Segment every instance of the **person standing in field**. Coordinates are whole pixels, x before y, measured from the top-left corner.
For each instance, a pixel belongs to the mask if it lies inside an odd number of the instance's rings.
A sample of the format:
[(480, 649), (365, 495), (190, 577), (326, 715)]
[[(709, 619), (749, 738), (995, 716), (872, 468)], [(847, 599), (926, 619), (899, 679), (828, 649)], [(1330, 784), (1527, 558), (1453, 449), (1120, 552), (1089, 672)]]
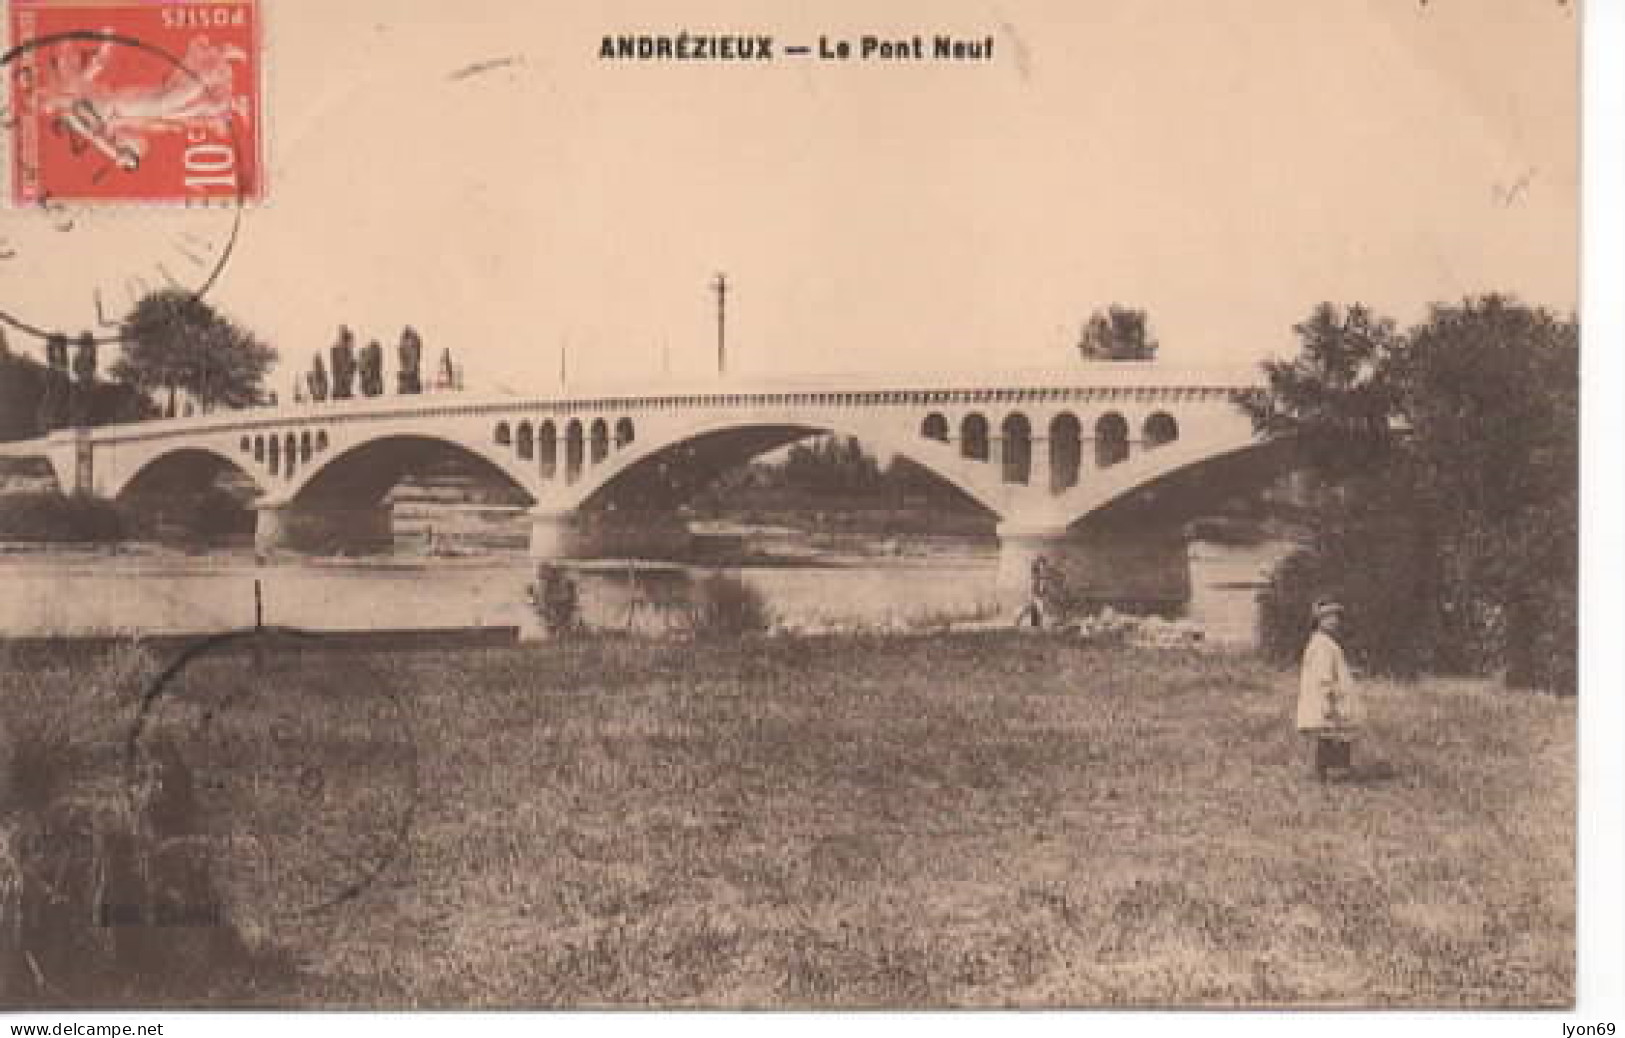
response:
[(561, 637), (580, 627), (580, 606), (578, 590), (574, 582), (557, 566), (544, 563), (538, 565), (535, 582), (527, 588), (527, 596), (550, 636)]
[(1343, 607), (1332, 599), (1319, 599), (1312, 606), (1313, 630), (1303, 653), (1296, 721), (1297, 730), (1314, 740), (1314, 774), (1323, 783), (1331, 769), (1351, 768), (1352, 743), (1360, 711), (1356, 687), (1338, 636), (1343, 624)]
[(1048, 619), (1050, 600), (1053, 593), (1056, 575), (1044, 555), (1037, 555), (1031, 563), (1028, 601), (1017, 614), (1015, 626), (1019, 627), (1030, 624), (1034, 628), (1044, 628)]

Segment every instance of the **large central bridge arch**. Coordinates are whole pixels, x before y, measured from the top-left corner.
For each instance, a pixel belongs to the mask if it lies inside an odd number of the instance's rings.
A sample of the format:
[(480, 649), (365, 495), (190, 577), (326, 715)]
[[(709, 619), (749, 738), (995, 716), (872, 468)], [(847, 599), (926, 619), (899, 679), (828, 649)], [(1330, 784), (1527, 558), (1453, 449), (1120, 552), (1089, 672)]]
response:
[(394, 432), (365, 439), (339, 449), (294, 477), (291, 482), (278, 489), (277, 502), (298, 506), (330, 506), (371, 507), (382, 503), (385, 494), (410, 476), (421, 475), (450, 457), (472, 465), (479, 474), (524, 496), (528, 505), (536, 501), (537, 489), (532, 475), (512, 463), (510, 458), (481, 444), (431, 434)]
[(319, 454), (317, 461), (294, 472), (257, 503), (256, 547), (267, 552), (287, 547), (319, 551), (388, 551), (394, 542), (392, 510), (385, 496), (409, 477), (427, 475), (448, 461), (486, 483), (507, 489), (527, 505), (535, 503), (538, 491), (529, 474), (499, 452), (476, 442), (425, 432), (388, 431), (378, 435), (360, 436), (348, 443), (334, 443), (332, 451)]
[(1004, 512), (1006, 491), (993, 471), (965, 460), (949, 445), (922, 436), (910, 438), (861, 421), (831, 421), (828, 415), (786, 411), (699, 419), (628, 444), (600, 464), (584, 471), (578, 481), (556, 480), (543, 485), (537, 509), (553, 512), (598, 511), (610, 507), (669, 509), (678, 506), (728, 470), (774, 450), (820, 434), (854, 438), (872, 455), (901, 457), (921, 467), (997, 518)]
[(1071, 526), (1097, 519), (1135, 517), (1138, 521), (1154, 516), (1164, 523), (1181, 523), (1195, 517), (1214, 503), (1214, 496), (1231, 496), (1252, 488), (1261, 489), (1296, 465), (1293, 441), (1287, 438), (1262, 438), (1239, 432), (1222, 438), (1169, 444), (1098, 471), (1096, 477), (1055, 497), (1043, 510), (1022, 516), (1026, 521)]

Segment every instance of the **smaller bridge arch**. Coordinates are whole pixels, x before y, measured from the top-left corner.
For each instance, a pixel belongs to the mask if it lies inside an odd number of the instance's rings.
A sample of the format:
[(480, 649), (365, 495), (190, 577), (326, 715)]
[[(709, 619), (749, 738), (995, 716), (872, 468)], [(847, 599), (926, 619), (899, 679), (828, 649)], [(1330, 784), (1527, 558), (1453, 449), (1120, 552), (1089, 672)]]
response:
[(1033, 450), (1031, 421), (1021, 412), (1013, 412), (1006, 416), (1001, 426), (1001, 457), (1003, 481), (1008, 484), (1025, 485), (1030, 482)]
[(1076, 485), (1080, 475), (1082, 456), (1082, 426), (1076, 415), (1070, 412), (1063, 412), (1052, 417), (1049, 429), (1050, 485), (1052, 493), (1060, 493)]
[(1116, 411), (1110, 411), (1097, 418), (1094, 433), (1096, 468), (1103, 469), (1113, 466), (1127, 459), (1129, 455), (1129, 425), (1123, 415)]
[(226, 473), (254, 488), (255, 492), (263, 492), (263, 485), (251, 470), (226, 452), (205, 444), (179, 444), (158, 452), (126, 471), (121, 479), (106, 488), (107, 496), (115, 500), (124, 499), (133, 494), (139, 495), (146, 488), (167, 490), (177, 488), (199, 488), (207, 486)]
[(565, 440), (565, 482), (572, 484), (580, 479), (583, 471), (585, 454), (585, 445), (583, 425), (579, 419), (572, 419), (566, 427)]
[(553, 421), (549, 419), (542, 422), (537, 432), (537, 453), (538, 467), (541, 478), (547, 481), (556, 477), (558, 464), (558, 436), (557, 429)]
[(1146, 449), (1153, 449), (1175, 441), (1179, 436), (1179, 428), (1177, 420), (1166, 411), (1155, 411), (1145, 419), (1142, 428), (1142, 438)]
[(984, 415), (974, 412), (965, 416), (961, 422), (960, 452), (962, 457), (980, 461), (988, 461), (990, 456), (990, 430), (988, 421)]

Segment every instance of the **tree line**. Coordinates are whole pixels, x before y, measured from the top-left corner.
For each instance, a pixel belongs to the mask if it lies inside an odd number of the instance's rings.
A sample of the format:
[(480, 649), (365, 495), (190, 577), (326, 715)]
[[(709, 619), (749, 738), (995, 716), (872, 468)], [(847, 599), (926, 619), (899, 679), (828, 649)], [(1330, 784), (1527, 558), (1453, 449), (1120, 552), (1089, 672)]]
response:
[(119, 326), (119, 355), (100, 378), (101, 344), (88, 332), (72, 338), (59, 333), (46, 338), (44, 364), (13, 352), (0, 332), (0, 439), (34, 438), (61, 427), (126, 422), (267, 402), (264, 378), (277, 352), (247, 329), (187, 291), (166, 288), (150, 293), (137, 302)]
[[(29, 439), (66, 426), (110, 424), (277, 403), (276, 394), (266, 388), (266, 376), (278, 357), (277, 351), (244, 326), (188, 291), (173, 288), (154, 291), (139, 299), (119, 325), (119, 355), (100, 377), (102, 344), (89, 332), (80, 336), (52, 335), (46, 340), (44, 364), (11, 350), (0, 328), (0, 439)], [(338, 341), (329, 349), (330, 369), (318, 352), (309, 370), (296, 378), (292, 394), (295, 402), (317, 402), (380, 395), (385, 391), (382, 349), (376, 340), (357, 350), (353, 332), (341, 325)], [(425, 390), (419, 363), (424, 347), (421, 335), (409, 325), (400, 335), (395, 383), (397, 393), (412, 394)], [(461, 389), (461, 371), (443, 349), (430, 388)]]

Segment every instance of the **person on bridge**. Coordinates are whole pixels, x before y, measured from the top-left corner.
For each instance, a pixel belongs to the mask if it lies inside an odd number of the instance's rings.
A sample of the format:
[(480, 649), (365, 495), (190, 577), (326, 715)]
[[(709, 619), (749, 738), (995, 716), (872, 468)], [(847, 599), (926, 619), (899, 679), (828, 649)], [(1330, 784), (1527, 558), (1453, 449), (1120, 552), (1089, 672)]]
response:
[(1334, 600), (1322, 597), (1312, 605), (1312, 632), (1303, 652), (1296, 720), (1297, 730), (1314, 741), (1313, 769), (1317, 779), (1324, 783), (1331, 769), (1351, 768), (1352, 741), (1359, 723), (1361, 708), (1354, 680), (1337, 636), (1342, 627), (1343, 607)]

